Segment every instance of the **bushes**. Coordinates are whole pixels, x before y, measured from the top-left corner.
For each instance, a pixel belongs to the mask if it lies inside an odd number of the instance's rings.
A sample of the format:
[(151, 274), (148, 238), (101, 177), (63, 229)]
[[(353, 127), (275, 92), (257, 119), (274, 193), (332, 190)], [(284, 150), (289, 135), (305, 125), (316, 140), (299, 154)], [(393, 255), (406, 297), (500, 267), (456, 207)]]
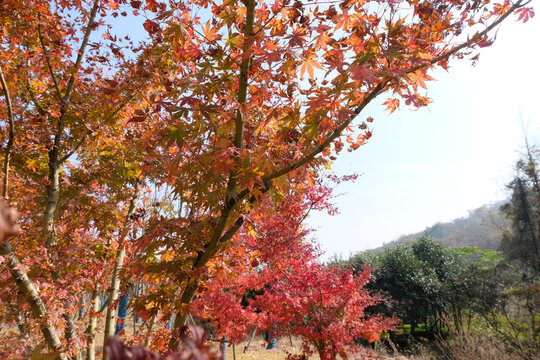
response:
[(360, 269), (364, 264), (373, 268), (372, 278), (368, 286), (371, 290), (383, 292), (388, 300), (383, 304), (371, 310), (388, 314), (395, 314), (411, 327), (413, 333), (419, 324), (423, 326), (423, 331), (438, 332), (441, 328), (441, 315), (447, 314), (451, 311), (458, 311), (466, 304), (466, 294), (469, 289), (470, 282), (466, 277), (469, 271), (467, 262), (458, 254), (444, 247), (430, 237), (422, 237), (412, 244), (399, 245), (386, 250), (382, 253), (360, 254), (350, 259), (349, 264), (355, 269)]
[(472, 248), (446, 248), (430, 237), (422, 237), (415, 242), (396, 246), (379, 253), (365, 253), (356, 255), (348, 261), (348, 265), (357, 270), (366, 264), (373, 268), (372, 278), (367, 287), (374, 291), (380, 291), (387, 298), (386, 302), (370, 309), (370, 311), (388, 314), (394, 313), (405, 322), (400, 332), (391, 334), (391, 339), (400, 350), (414, 351), (420, 341), (437, 341), (438, 346), (447, 359), (488, 359), (535, 358), (538, 354), (540, 339), (540, 282), (499, 256), (497, 252)]

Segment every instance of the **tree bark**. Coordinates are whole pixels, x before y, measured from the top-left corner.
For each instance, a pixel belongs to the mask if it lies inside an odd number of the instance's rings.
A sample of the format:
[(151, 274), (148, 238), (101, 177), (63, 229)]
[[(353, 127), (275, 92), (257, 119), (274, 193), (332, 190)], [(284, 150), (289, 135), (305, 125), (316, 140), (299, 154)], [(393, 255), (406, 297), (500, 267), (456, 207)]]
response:
[(99, 293), (98, 288), (93, 290), (91, 298), (92, 310), (90, 314), (90, 318), (88, 330), (87, 351), (87, 355), (86, 360), (95, 360), (95, 336), (97, 324), (97, 317), (96, 315), (99, 311), (100, 306), (99, 301)]
[(43, 301), (39, 295), (38, 290), (28, 277), (25, 271), (21, 269), (22, 266), (17, 257), (14, 253), (8, 241), (5, 241), (0, 250), (0, 255), (5, 255), (7, 264), (11, 274), (19, 289), (27, 299), (33, 314), (38, 320), (40, 323), (40, 329), (50, 350), (58, 354), (55, 359), (64, 360), (64, 355), (60, 352), (61, 344), (55, 328), (48, 320), (48, 315), (47, 310)]
[(7, 108), (9, 128), (8, 133), (8, 142), (5, 149), (3, 171), (4, 169), (2, 196), (7, 199), (8, 197), (8, 183), (9, 177), (10, 163), (11, 151), (13, 146), (14, 140), (14, 119), (10, 93), (5, 79), (3, 71), (0, 65), (0, 80)]
[(137, 180), (134, 193), (130, 201), (130, 205), (125, 218), (124, 224), (118, 239), (119, 245), (116, 256), (115, 264), (111, 280), (111, 285), (108, 292), (109, 299), (108, 303), (104, 333), (103, 355), (103, 359), (106, 359), (106, 350), (105, 343), (108, 338), (114, 334), (116, 318), (116, 306), (115, 302), (119, 299), (120, 279), (119, 275), (123, 265), (125, 257), (125, 248), (124, 241), (132, 222), (132, 217), (136, 210), (142, 186), (142, 180)]

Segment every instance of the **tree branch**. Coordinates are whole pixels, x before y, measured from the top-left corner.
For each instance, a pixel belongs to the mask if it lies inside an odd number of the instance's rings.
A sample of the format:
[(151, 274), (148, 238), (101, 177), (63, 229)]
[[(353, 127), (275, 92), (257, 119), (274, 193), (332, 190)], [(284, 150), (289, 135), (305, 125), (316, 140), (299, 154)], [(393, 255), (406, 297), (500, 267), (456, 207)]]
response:
[[(22, 270), (21, 265), (16, 255), (13, 251), (7, 239), (0, 247), (0, 255), (5, 255), (7, 264), (12, 277), (20, 290), (26, 297), (34, 316), (39, 322), (41, 331), (49, 348), (53, 351), (58, 352), (62, 344), (56, 333), (56, 329), (48, 320), (48, 313), (44, 303), (37, 289), (28, 276), (27, 273)], [(64, 360), (64, 356), (61, 352), (55, 359), (60, 360)]]
[(80, 46), (74, 66), (70, 77), (68, 81), (66, 92), (63, 98), (63, 102), (69, 102), (71, 97), (74, 86), (75, 78), (79, 70), (89, 38), (93, 28), (96, 15), (99, 8), (99, 0), (95, 0), (92, 8), (90, 14), (88, 22), (82, 42)]
[[(248, 84), (250, 61), (250, 56), (246, 56), (249, 52), (249, 49), (253, 32), (255, 4), (256, 0), (246, 0), (246, 20), (244, 34), (243, 52), (245, 57), (244, 58), (241, 63), (239, 81), (238, 102), (241, 106), (246, 103)], [(244, 123), (243, 108), (238, 108), (235, 123), (235, 139), (234, 143), (236, 148), (238, 149), (242, 148), (243, 140), (243, 129)]]
[(38, 23), (37, 28), (38, 36), (42, 50), (43, 51), (45, 60), (55, 88), (55, 90), (61, 102), (63, 99), (56, 76), (53, 70), (50, 60), (48, 52), (45, 45), (43, 36), (41, 28), (41, 17), (38, 12)]
[(9, 172), (11, 152), (13, 146), (14, 140), (14, 118), (12, 104), (10, 95), (9, 91), (4, 75), (2, 67), (0, 65), (0, 80), (6, 104), (8, 116), (8, 122), (9, 126), (8, 133), (8, 142), (5, 150), (3, 171), (4, 169), (2, 196), (7, 199), (8, 197), (8, 190)]
[[(132, 218), (136, 211), (143, 185), (143, 179), (137, 179), (133, 194), (130, 200), (130, 204), (118, 239), (118, 249), (116, 254), (115, 263), (111, 279), (111, 285), (108, 291), (108, 303), (105, 322), (104, 337), (104, 343), (110, 336), (114, 335), (114, 329), (116, 321), (116, 302), (119, 296), (120, 282), (120, 272), (123, 266), (126, 252), (124, 241), (129, 231), (131, 225), (133, 221)], [(104, 344), (103, 348), (103, 358), (106, 359), (106, 348)]]
[(388, 79), (383, 79), (378, 85), (373, 88), (365, 98), (360, 105), (359, 105), (353, 110), (354, 114), (347, 120), (345, 121), (333, 131), (330, 134), (325, 140), (308, 154), (296, 162), (274, 173), (262, 177), (264, 182), (269, 181), (284, 175), (306, 164), (318, 155), (337, 138), (340, 136), (343, 131), (366, 106), (382, 92), (390, 80)]
[(517, 9), (526, 5), (530, 2), (529, 0), (526, 4), (522, 4), (524, 0), (520, 0), (510, 8), (506, 13), (501, 16), (485, 29), (482, 31), (476, 34), (469, 40), (436, 57), (427, 63), (426, 64), (418, 65), (407, 70), (406, 72), (409, 73), (413, 72), (446, 59), (457, 52), (463, 49), (472, 45), (491, 31), (506, 19), (512, 13)]
[[(337, 128), (318, 146), (305, 156), (294, 163), (280, 170), (262, 177), (263, 181), (271, 180), (284, 175), (306, 164), (319, 154), (333, 141), (340, 136), (342, 132), (365, 107), (384, 90), (390, 79), (383, 79), (368, 95), (361, 104), (354, 109), (354, 114)], [(527, 3), (522, 4), (523, 0), (519, 0), (515, 5), (484, 30), (468, 41), (455, 47), (448, 51), (433, 59), (428, 63), (416, 66), (407, 70), (407, 74), (413, 72), (446, 59), (460, 50), (468, 46), (472, 45), (476, 42), (475, 38), (482, 37), (491, 31), (513, 12)], [(246, 189), (238, 194), (239, 199), (248, 195), (250, 190)]]

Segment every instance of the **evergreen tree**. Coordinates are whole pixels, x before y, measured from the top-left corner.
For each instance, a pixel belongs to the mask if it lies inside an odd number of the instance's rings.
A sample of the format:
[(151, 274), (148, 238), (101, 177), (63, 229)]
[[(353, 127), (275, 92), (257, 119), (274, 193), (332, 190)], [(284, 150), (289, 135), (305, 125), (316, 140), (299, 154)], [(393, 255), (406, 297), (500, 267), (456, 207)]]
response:
[(537, 277), (540, 272), (540, 189), (538, 181), (538, 152), (530, 147), (526, 141), (527, 149), (526, 159), (518, 161), (516, 168), (516, 177), (507, 185), (511, 192), (511, 196), (509, 201), (500, 208), (511, 219), (511, 229), (504, 233), (501, 243), (500, 248), (509, 259), (518, 261), (527, 270), (532, 271)]

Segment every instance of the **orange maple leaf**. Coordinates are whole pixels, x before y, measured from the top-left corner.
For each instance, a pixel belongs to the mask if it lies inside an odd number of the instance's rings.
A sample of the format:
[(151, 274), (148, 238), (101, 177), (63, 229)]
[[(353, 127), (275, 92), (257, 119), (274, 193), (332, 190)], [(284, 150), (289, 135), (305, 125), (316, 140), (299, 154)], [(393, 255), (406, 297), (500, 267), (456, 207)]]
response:
[(390, 98), (383, 104), (388, 106), (387, 107), (386, 110), (390, 110), (390, 113), (392, 113), (397, 109), (399, 109), (399, 99), (393, 99)]
[(323, 70), (325, 69), (315, 60), (311, 58), (308, 58), (302, 65), (300, 71), (300, 76), (303, 77), (307, 69), (308, 74), (312, 80), (313, 78), (314, 80), (314, 67)]
[(204, 35), (206, 40), (211, 42), (212, 41), (219, 39), (221, 37), (219, 33), (218, 35), (216, 28), (210, 25), (210, 22), (207, 22), (205, 27), (202, 28)]

